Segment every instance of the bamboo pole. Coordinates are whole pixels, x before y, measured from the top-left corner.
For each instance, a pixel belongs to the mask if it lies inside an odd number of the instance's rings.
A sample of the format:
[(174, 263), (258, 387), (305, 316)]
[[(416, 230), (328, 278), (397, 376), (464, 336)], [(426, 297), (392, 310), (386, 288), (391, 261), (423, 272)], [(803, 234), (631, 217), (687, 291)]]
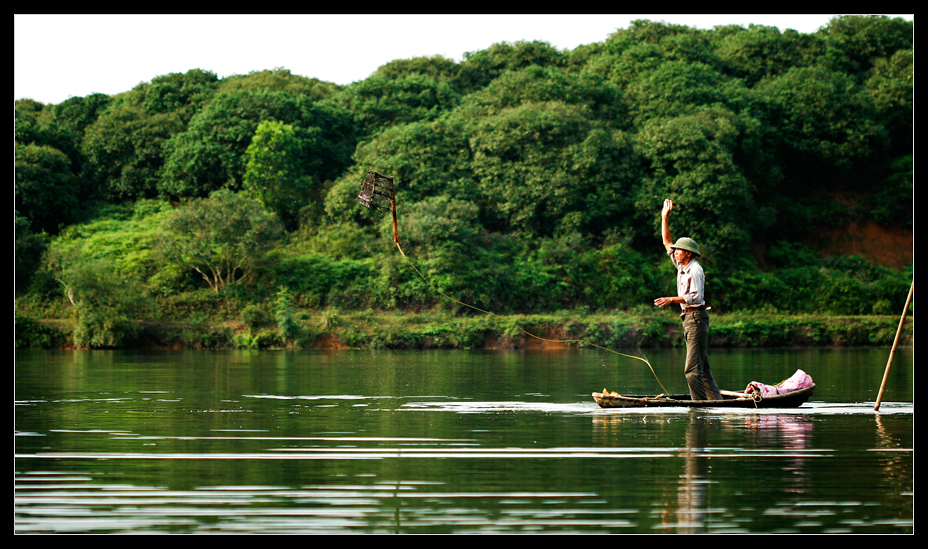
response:
[(883, 395), (892, 361), (900, 338), (908, 308), (914, 291), (914, 280), (913, 282), (908, 295), (897, 332), (884, 374), (876, 403), (873, 411), (878, 411)]
[(398, 244), (397, 215), (396, 217), (396, 205), (395, 196), (391, 199), (391, 203), (393, 226), (393, 231), (395, 244)]

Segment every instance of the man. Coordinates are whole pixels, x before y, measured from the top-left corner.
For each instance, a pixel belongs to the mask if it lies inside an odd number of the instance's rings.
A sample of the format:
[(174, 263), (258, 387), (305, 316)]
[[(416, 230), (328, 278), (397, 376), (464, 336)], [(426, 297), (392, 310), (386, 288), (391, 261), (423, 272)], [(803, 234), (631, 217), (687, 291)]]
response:
[(718, 400), (722, 398), (711, 372), (707, 356), (709, 328), (710, 322), (705, 303), (705, 277), (703, 269), (697, 260), (700, 255), (695, 242), (689, 238), (683, 237), (673, 243), (669, 227), (669, 215), (674, 206), (670, 199), (665, 199), (661, 215), (661, 227), (663, 243), (668, 254), (677, 269), (677, 297), (659, 297), (653, 302), (660, 307), (673, 303), (681, 305), (685, 341), (687, 352), (685, 367), (685, 374), (692, 400)]

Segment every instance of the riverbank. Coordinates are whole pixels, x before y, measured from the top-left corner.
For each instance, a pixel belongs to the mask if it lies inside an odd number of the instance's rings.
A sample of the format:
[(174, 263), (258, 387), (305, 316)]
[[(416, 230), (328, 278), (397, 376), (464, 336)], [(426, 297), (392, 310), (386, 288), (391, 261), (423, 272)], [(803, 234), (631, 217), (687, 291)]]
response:
[[(682, 346), (682, 329), (678, 316), (669, 311), (641, 314), (618, 312), (604, 314), (570, 311), (544, 315), (508, 315), (455, 316), (447, 312), (420, 313), (327, 310), (299, 313), (293, 338), (282, 338), (279, 328), (271, 322), (247, 324), (238, 319), (186, 322), (137, 321), (120, 347), (146, 349), (334, 349), (554, 349), (591, 345), (615, 349), (673, 347)], [(710, 345), (715, 348), (820, 347), (892, 346), (900, 317), (888, 315), (847, 316), (800, 315), (757, 312), (712, 315)], [(34, 320), (17, 314), (15, 348), (73, 348), (71, 323), (66, 320)], [(914, 316), (909, 314), (899, 344), (912, 345), (914, 336)]]

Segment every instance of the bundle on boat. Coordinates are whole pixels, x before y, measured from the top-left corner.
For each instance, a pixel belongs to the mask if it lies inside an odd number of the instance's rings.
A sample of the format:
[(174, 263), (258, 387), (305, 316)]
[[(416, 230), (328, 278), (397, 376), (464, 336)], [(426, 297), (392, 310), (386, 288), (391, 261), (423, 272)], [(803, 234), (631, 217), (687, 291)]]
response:
[(789, 408), (798, 407), (807, 402), (814, 392), (815, 385), (811, 377), (802, 370), (798, 370), (791, 377), (776, 385), (769, 385), (753, 381), (742, 392), (730, 391), (721, 391), (722, 400), (692, 400), (689, 394), (633, 395), (625, 395), (603, 389), (603, 393), (593, 392), (592, 396), (598, 405), (603, 408), (644, 407), (730, 407), (759, 408)]

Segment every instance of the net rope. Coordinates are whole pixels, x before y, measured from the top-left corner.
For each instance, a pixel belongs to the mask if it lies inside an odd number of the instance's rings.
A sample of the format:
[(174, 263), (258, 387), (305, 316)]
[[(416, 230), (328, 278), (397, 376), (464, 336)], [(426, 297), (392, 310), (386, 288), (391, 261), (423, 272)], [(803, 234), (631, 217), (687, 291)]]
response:
[[(563, 340), (543, 338), (527, 331), (521, 327), (513, 323), (514, 327), (527, 336), (541, 341), (553, 343), (575, 343), (589, 346), (621, 356), (642, 361), (648, 366), (655, 379), (665, 394), (669, 393), (664, 387), (649, 361), (645, 358), (626, 354), (580, 339), (569, 339)], [(458, 304), (498, 318), (503, 319), (500, 315), (460, 301), (448, 295), (441, 291), (428, 280), (419, 270), (405, 253), (400, 245), (398, 241), (395, 241), (396, 246), (402, 256), (421, 279), (437, 293), (445, 298)]]

